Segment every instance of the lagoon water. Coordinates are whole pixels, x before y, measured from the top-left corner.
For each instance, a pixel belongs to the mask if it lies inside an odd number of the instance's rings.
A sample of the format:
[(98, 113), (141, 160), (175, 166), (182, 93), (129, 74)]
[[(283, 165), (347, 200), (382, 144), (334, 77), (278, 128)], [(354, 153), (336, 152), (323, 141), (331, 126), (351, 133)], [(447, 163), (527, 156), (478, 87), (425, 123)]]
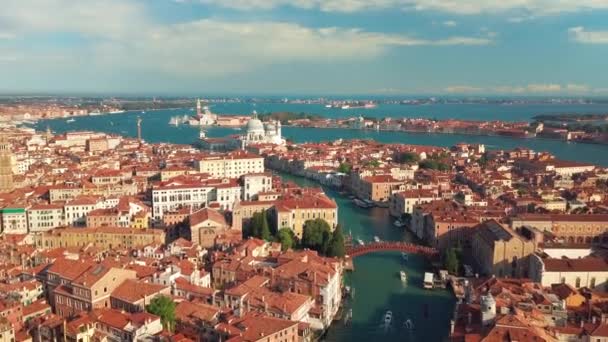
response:
[[(337, 321), (326, 335), (326, 341), (441, 341), (446, 339), (455, 300), (448, 291), (426, 291), (421, 288), (423, 272), (428, 266), (422, 257), (410, 256), (409, 261), (404, 264), (399, 253), (376, 253), (355, 258), (355, 272), (346, 276), (345, 282), (355, 289), (355, 298), (349, 305), (353, 310), (353, 320), (349, 326)], [(283, 127), (283, 136), (297, 142), (343, 139), (367, 138), (385, 142), (443, 146), (449, 146), (459, 142), (484, 143), (490, 149), (508, 149), (520, 146), (540, 151), (548, 151), (563, 159), (583, 161), (608, 166), (608, 146), (571, 143), (549, 140), (438, 134), (363, 131), (336, 129), (315, 129)], [(547, 105), (527, 106), (442, 105), (414, 106), (386, 105), (370, 110), (356, 111), (328, 110), (321, 106), (311, 105), (282, 105), (218, 104), (211, 109), (219, 113), (245, 114), (256, 108), (260, 112), (284, 110), (293, 111), (318, 112), (328, 116), (342, 117), (359, 113), (368, 116), (423, 116), (422, 111), (437, 119), (450, 117), (474, 119), (483, 119), (492, 112), (492, 119), (513, 120), (526, 120), (538, 113), (578, 112), (583, 113), (603, 111), (608, 113), (608, 105), (554, 106)], [(75, 122), (67, 123), (65, 119), (48, 120), (37, 123), (36, 128), (43, 131), (47, 126), (57, 133), (74, 130), (93, 130), (136, 137), (136, 121), (138, 116), (142, 118), (143, 138), (149, 142), (193, 143), (198, 138), (198, 129), (187, 126), (174, 127), (167, 125), (171, 116), (194, 113), (188, 109), (139, 112), (129, 112), (123, 114), (75, 118)], [(386, 209), (376, 208), (369, 210), (356, 207), (345, 197), (330, 189), (326, 189), (327, 194), (337, 201), (339, 208), (339, 220), (346, 232), (350, 232), (354, 238), (371, 242), (376, 235), (382, 240), (401, 241), (411, 241), (411, 235), (393, 226)], [(211, 137), (219, 137), (242, 132), (226, 128), (209, 128), (206, 133)], [(282, 174), (285, 179), (307, 186), (319, 186), (310, 180)], [(383, 326), (383, 317), (387, 310), (393, 311), (393, 324), (388, 327)], [(399, 270), (405, 270), (409, 278), (406, 286), (401, 283), (398, 274)], [(410, 331), (403, 328), (403, 322), (409, 318), (414, 322), (414, 330)]]
[[(341, 138), (346, 139), (373, 139), (381, 142), (443, 146), (448, 147), (460, 142), (483, 143), (490, 149), (511, 149), (517, 147), (526, 147), (538, 151), (547, 151), (563, 159), (594, 163), (603, 166), (608, 166), (608, 146), (604, 145), (573, 143), (556, 140), (542, 139), (520, 139), (504, 137), (497, 137), (477, 136), (457, 134), (442, 134), (352, 130), (338, 129), (316, 129), (292, 127), (283, 127), (283, 134), (286, 138), (296, 142), (327, 141)], [(137, 117), (141, 117), (143, 121), (142, 126), (144, 140), (154, 143), (159, 142), (169, 142), (185, 144), (192, 144), (198, 138), (198, 129), (185, 125), (177, 127), (168, 125), (171, 116), (193, 114), (189, 109), (170, 110), (149, 111), (144, 114), (140, 112), (129, 112), (121, 114), (100, 116), (77, 117), (73, 123), (67, 123), (65, 119), (45, 120), (38, 122), (35, 127), (40, 130), (44, 130), (48, 126), (55, 132), (60, 133), (72, 130), (95, 130), (135, 137), (137, 133), (136, 125)], [(207, 129), (207, 136), (212, 137), (221, 137), (242, 132), (229, 128), (212, 127)], [(535, 113), (532, 109), (520, 109), (516, 114), (529, 113)], [(293, 106), (309, 108), (315, 105), (279, 105), (273, 104), (273, 106)], [(247, 104), (247, 109), (235, 114), (245, 114), (251, 111), (252, 106)], [(354, 115), (358, 112), (334, 109), (335, 111)], [(393, 105), (402, 108), (430, 107), (432, 106), (405, 106)], [(585, 105), (576, 108), (581, 112), (585, 112)], [(287, 107), (287, 110), (297, 111), (298, 109)], [(476, 105), (459, 105), (474, 108)], [(272, 111), (284, 109), (272, 107)], [(513, 106), (493, 106), (499, 108)], [(608, 107), (604, 111), (608, 112)]]

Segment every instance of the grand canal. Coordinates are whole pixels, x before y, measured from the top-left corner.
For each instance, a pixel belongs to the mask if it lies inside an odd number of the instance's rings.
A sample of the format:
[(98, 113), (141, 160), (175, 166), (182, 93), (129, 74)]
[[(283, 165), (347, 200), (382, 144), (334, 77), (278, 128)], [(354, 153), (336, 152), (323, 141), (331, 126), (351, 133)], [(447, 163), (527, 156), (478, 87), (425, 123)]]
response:
[[(346, 306), (353, 309), (353, 321), (348, 325), (337, 321), (330, 329), (326, 337), (326, 341), (371, 341), (375, 340), (394, 341), (440, 341), (446, 338), (455, 301), (451, 293), (444, 290), (435, 290), (431, 291), (422, 289), (423, 272), (429, 266), (423, 257), (410, 255), (407, 262), (403, 262), (400, 253), (383, 252), (361, 256), (355, 259), (355, 272), (347, 275), (345, 281), (356, 290), (354, 299)], [(339, 221), (345, 228), (345, 233), (350, 233), (356, 240), (373, 241), (374, 235), (386, 241), (411, 241), (412, 237), (409, 233), (392, 225), (387, 210), (382, 208), (362, 209), (356, 206), (346, 197), (326, 187), (325, 192), (336, 201), (339, 207)], [(319, 186), (315, 183), (307, 179), (282, 174), (283, 178), (303, 186)], [(388, 328), (384, 326), (383, 317), (387, 310), (393, 311), (393, 323)], [(408, 275), (407, 285), (402, 283), (397, 273), (403, 269)], [(410, 331), (404, 328), (403, 323), (408, 318), (414, 322), (414, 329)]]
[[(349, 326), (337, 321), (331, 328), (326, 337), (326, 341), (441, 341), (446, 338), (455, 300), (448, 291), (424, 291), (421, 286), (423, 272), (428, 266), (423, 257), (411, 256), (406, 264), (402, 261), (399, 253), (385, 253), (364, 255), (355, 259), (355, 272), (346, 276), (345, 282), (355, 289), (355, 297), (349, 305), (353, 311), (353, 319)], [(508, 149), (520, 146), (540, 151), (548, 151), (564, 159), (583, 161), (608, 166), (607, 146), (568, 143), (559, 141), (532, 139), (522, 140), (497, 137), (484, 137), (457, 135), (417, 134), (397, 132), (378, 132), (332, 129), (311, 129), (283, 127), (283, 136), (297, 142), (362, 138), (374, 139), (378, 141), (427, 145), (449, 146), (459, 142), (484, 143), (490, 149)], [(80, 117), (70, 124), (64, 119), (41, 121), (35, 127), (43, 131), (47, 126), (57, 133), (73, 130), (93, 130), (136, 137), (136, 120), (139, 115), (143, 120), (143, 138), (149, 142), (167, 142), (188, 144), (194, 142), (198, 135), (198, 129), (186, 126), (172, 127), (167, 124), (171, 116), (192, 113), (187, 110), (164, 110), (144, 113), (132, 112), (116, 115)], [(401, 229), (393, 227), (386, 209), (376, 208), (370, 210), (356, 207), (345, 197), (330, 189), (325, 189), (329, 196), (335, 199), (339, 207), (339, 220), (347, 233), (360, 240), (371, 241), (375, 235), (383, 240), (398, 241), (410, 241), (412, 237)], [(217, 137), (241, 133), (236, 130), (224, 128), (211, 128), (207, 130), (208, 136)], [(282, 174), (284, 179), (308, 186), (319, 186), (306, 179)], [(391, 310), (394, 316), (391, 327), (383, 327), (384, 312)], [(405, 270), (409, 278), (406, 286), (402, 284), (397, 274), (400, 270)], [(410, 331), (403, 328), (403, 322), (409, 318), (414, 322), (414, 329)], [(514, 116), (518, 119), (530, 116), (528, 111), (521, 111)], [(251, 111), (249, 107), (237, 113), (242, 114)], [(280, 107), (271, 110), (294, 110)], [(500, 107), (501, 115), (506, 115)]]

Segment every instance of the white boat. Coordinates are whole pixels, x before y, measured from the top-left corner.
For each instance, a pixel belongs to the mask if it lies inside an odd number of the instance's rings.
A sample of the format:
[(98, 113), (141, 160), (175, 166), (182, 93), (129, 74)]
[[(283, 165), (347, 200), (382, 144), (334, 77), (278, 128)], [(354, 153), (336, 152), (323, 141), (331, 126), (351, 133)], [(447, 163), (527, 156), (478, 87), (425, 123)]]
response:
[(332, 105), (330, 104), (326, 105), (325, 104), (325, 108), (332, 108)]
[(122, 110), (113, 110), (115, 111), (111, 111), (108, 113), (113, 114), (123, 113), (126, 111)]
[(377, 242), (381, 242), (380, 238), (378, 236), (374, 236), (374, 241)]
[(404, 323), (404, 327), (409, 330), (412, 330), (414, 327), (412, 320), (408, 318)]
[(169, 124), (178, 127), (180, 123), (180, 119), (177, 117), (171, 117), (170, 122), (169, 120)]
[(97, 116), (102, 114), (99, 112), (91, 112), (90, 111), (89, 116)]
[(384, 318), (384, 322), (386, 326), (390, 325), (392, 322), (392, 310), (391, 312), (390, 310), (386, 312)]
[(433, 289), (434, 276), (433, 273), (425, 272), (424, 275), (423, 287), (426, 289)]
[(402, 282), (406, 282), (407, 281), (407, 277), (406, 273), (402, 270), (400, 272), (400, 278)]
[(393, 224), (395, 227), (399, 227), (400, 228), (405, 226), (405, 225), (402, 221), (398, 220), (397, 220), (393, 222)]
[(75, 119), (71, 118), (73, 119), (70, 119), (66, 120), (66, 123), (70, 123), (75, 122)]
[(350, 105), (343, 105), (342, 104), (341, 109), (349, 109), (350, 107)]
[(409, 255), (407, 253), (403, 252), (401, 254), (403, 260), (406, 262), (409, 260)]
[(369, 204), (364, 201), (357, 198), (353, 199), (354, 204), (361, 208), (370, 208)]
[(363, 240), (359, 239), (357, 239), (357, 242), (358, 244), (363, 246), (365, 244)]

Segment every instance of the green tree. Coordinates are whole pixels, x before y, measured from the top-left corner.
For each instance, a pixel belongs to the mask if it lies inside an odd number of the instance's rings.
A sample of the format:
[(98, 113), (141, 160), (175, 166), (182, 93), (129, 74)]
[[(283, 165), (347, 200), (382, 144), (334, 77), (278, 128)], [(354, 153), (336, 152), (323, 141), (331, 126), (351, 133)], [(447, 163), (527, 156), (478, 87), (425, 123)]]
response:
[(348, 163), (344, 162), (340, 164), (337, 170), (338, 172), (348, 174), (350, 173), (352, 169), (352, 165)]
[(260, 234), (259, 238), (264, 239), (262, 240), (270, 241), (272, 240), (272, 236), (269, 225), (268, 220), (266, 213), (266, 210), (263, 210), (261, 214), (261, 221)]
[(457, 274), (459, 269), (459, 262), (457, 252), (455, 248), (449, 248), (446, 253), (444, 264), (449, 273), (453, 274)]
[(266, 210), (261, 210), (263, 211), (254, 213), (250, 221), (248, 229), (245, 231), (244, 229), (243, 236), (247, 237), (251, 236), (269, 241), (272, 240), (273, 235), (270, 229), (270, 224), (269, 224)]
[(415, 163), (419, 162), (419, 155), (415, 153), (411, 152), (399, 152), (396, 157), (396, 161), (400, 163)]
[(339, 223), (336, 228), (332, 234), (331, 240), (327, 254), (328, 256), (333, 257), (338, 257), (340, 258), (344, 257), (346, 253), (345, 250), (344, 238), (341, 226)]
[(329, 246), (329, 241), (331, 238), (330, 226), (325, 220), (319, 218), (312, 220), (306, 221), (304, 226), (302, 240), (302, 246), (316, 251), (322, 254), (325, 254)]
[(151, 300), (150, 304), (146, 306), (146, 310), (150, 313), (158, 316), (161, 318), (161, 322), (164, 328), (169, 331), (172, 332), (175, 326), (175, 312), (176, 304), (170, 297), (162, 295), (155, 298)]
[(289, 228), (281, 228), (278, 232), (277, 237), (277, 241), (281, 243), (282, 250), (285, 251), (291, 248), (295, 248), (297, 239), (294, 234), (293, 231)]
[(375, 160), (372, 160), (366, 163), (367, 166), (373, 167), (375, 168), (380, 166), (380, 162), (378, 160), (374, 159)]
[(443, 171), (448, 171), (451, 167), (446, 163), (431, 159), (425, 159), (419, 163), (419, 167), (422, 169), (429, 169)]

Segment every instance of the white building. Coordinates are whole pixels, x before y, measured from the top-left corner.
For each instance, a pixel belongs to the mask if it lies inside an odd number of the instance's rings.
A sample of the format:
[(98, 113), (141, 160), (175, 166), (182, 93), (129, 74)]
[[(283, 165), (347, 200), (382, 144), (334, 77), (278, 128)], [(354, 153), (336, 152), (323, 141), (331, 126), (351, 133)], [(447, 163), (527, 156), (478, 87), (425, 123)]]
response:
[(208, 186), (201, 183), (175, 184), (175, 183), (153, 188), (152, 192), (153, 216), (155, 220), (161, 220), (165, 212), (174, 211), (180, 208), (188, 207), (195, 211), (200, 208), (206, 207), (212, 197), (213, 186)]
[(235, 203), (241, 199), (241, 187), (236, 181), (232, 181), (226, 178), (222, 184), (216, 185), (215, 189), (215, 193), (214, 200), (218, 203), (221, 210), (232, 210)]
[(268, 192), (272, 190), (272, 173), (254, 173), (250, 174), (242, 175), (243, 189), (242, 200), (249, 201), (257, 199), (257, 195), (261, 192)]
[(436, 194), (430, 191), (426, 190), (415, 189), (395, 193), (390, 196), (389, 205), (389, 211), (392, 216), (399, 217), (403, 214), (412, 214), (414, 207), (420, 204), (428, 203), (438, 198)]
[(258, 119), (256, 110), (254, 111), (251, 119), (247, 122), (246, 129), (246, 134), (240, 137), (241, 148), (244, 148), (250, 144), (267, 143), (279, 145), (284, 145), (286, 140), (282, 138), (281, 124), (278, 120), (270, 122), (262, 123), (262, 121)]
[(98, 197), (88, 196), (82, 196), (78, 197), (64, 205), (65, 222), (67, 225), (80, 226), (84, 226), (86, 223), (86, 218), (88, 214), (92, 211), (96, 209), (101, 209), (101, 202)]
[(28, 234), (27, 217), (25, 208), (12, 208), (8, 207), (6, 208), (0, 209), (1, 217), (1, 226), (3, 234)]
[(246, 174), (264, 172), (264, 157), (241, 150), (239, 150), (220, 155), (213, 155), (203, 158), (196, 162), (198, 169), (200, 173), (207, 173), (216, 178), (238, 178)]
[(41, 232), (50, 230), (65, 225), (64, 212), (64, 207), (60, 205), (48, 204), (38, 204), (40, 205), (35, 205), (28, 209), (27, 213), (29, 232)]
[(575, 259), (561, 258), (542, 258), (538, 255), (534, 254), (530, 256), (530, 278), (534, 281), (539, 282), (542, 286), (547, 287), (553, 284), (564, 283), (576, 288), (586, 287), (603, 291), (608, 291), (608, 262), (602, 258), (596, 257), (587, 257)]

